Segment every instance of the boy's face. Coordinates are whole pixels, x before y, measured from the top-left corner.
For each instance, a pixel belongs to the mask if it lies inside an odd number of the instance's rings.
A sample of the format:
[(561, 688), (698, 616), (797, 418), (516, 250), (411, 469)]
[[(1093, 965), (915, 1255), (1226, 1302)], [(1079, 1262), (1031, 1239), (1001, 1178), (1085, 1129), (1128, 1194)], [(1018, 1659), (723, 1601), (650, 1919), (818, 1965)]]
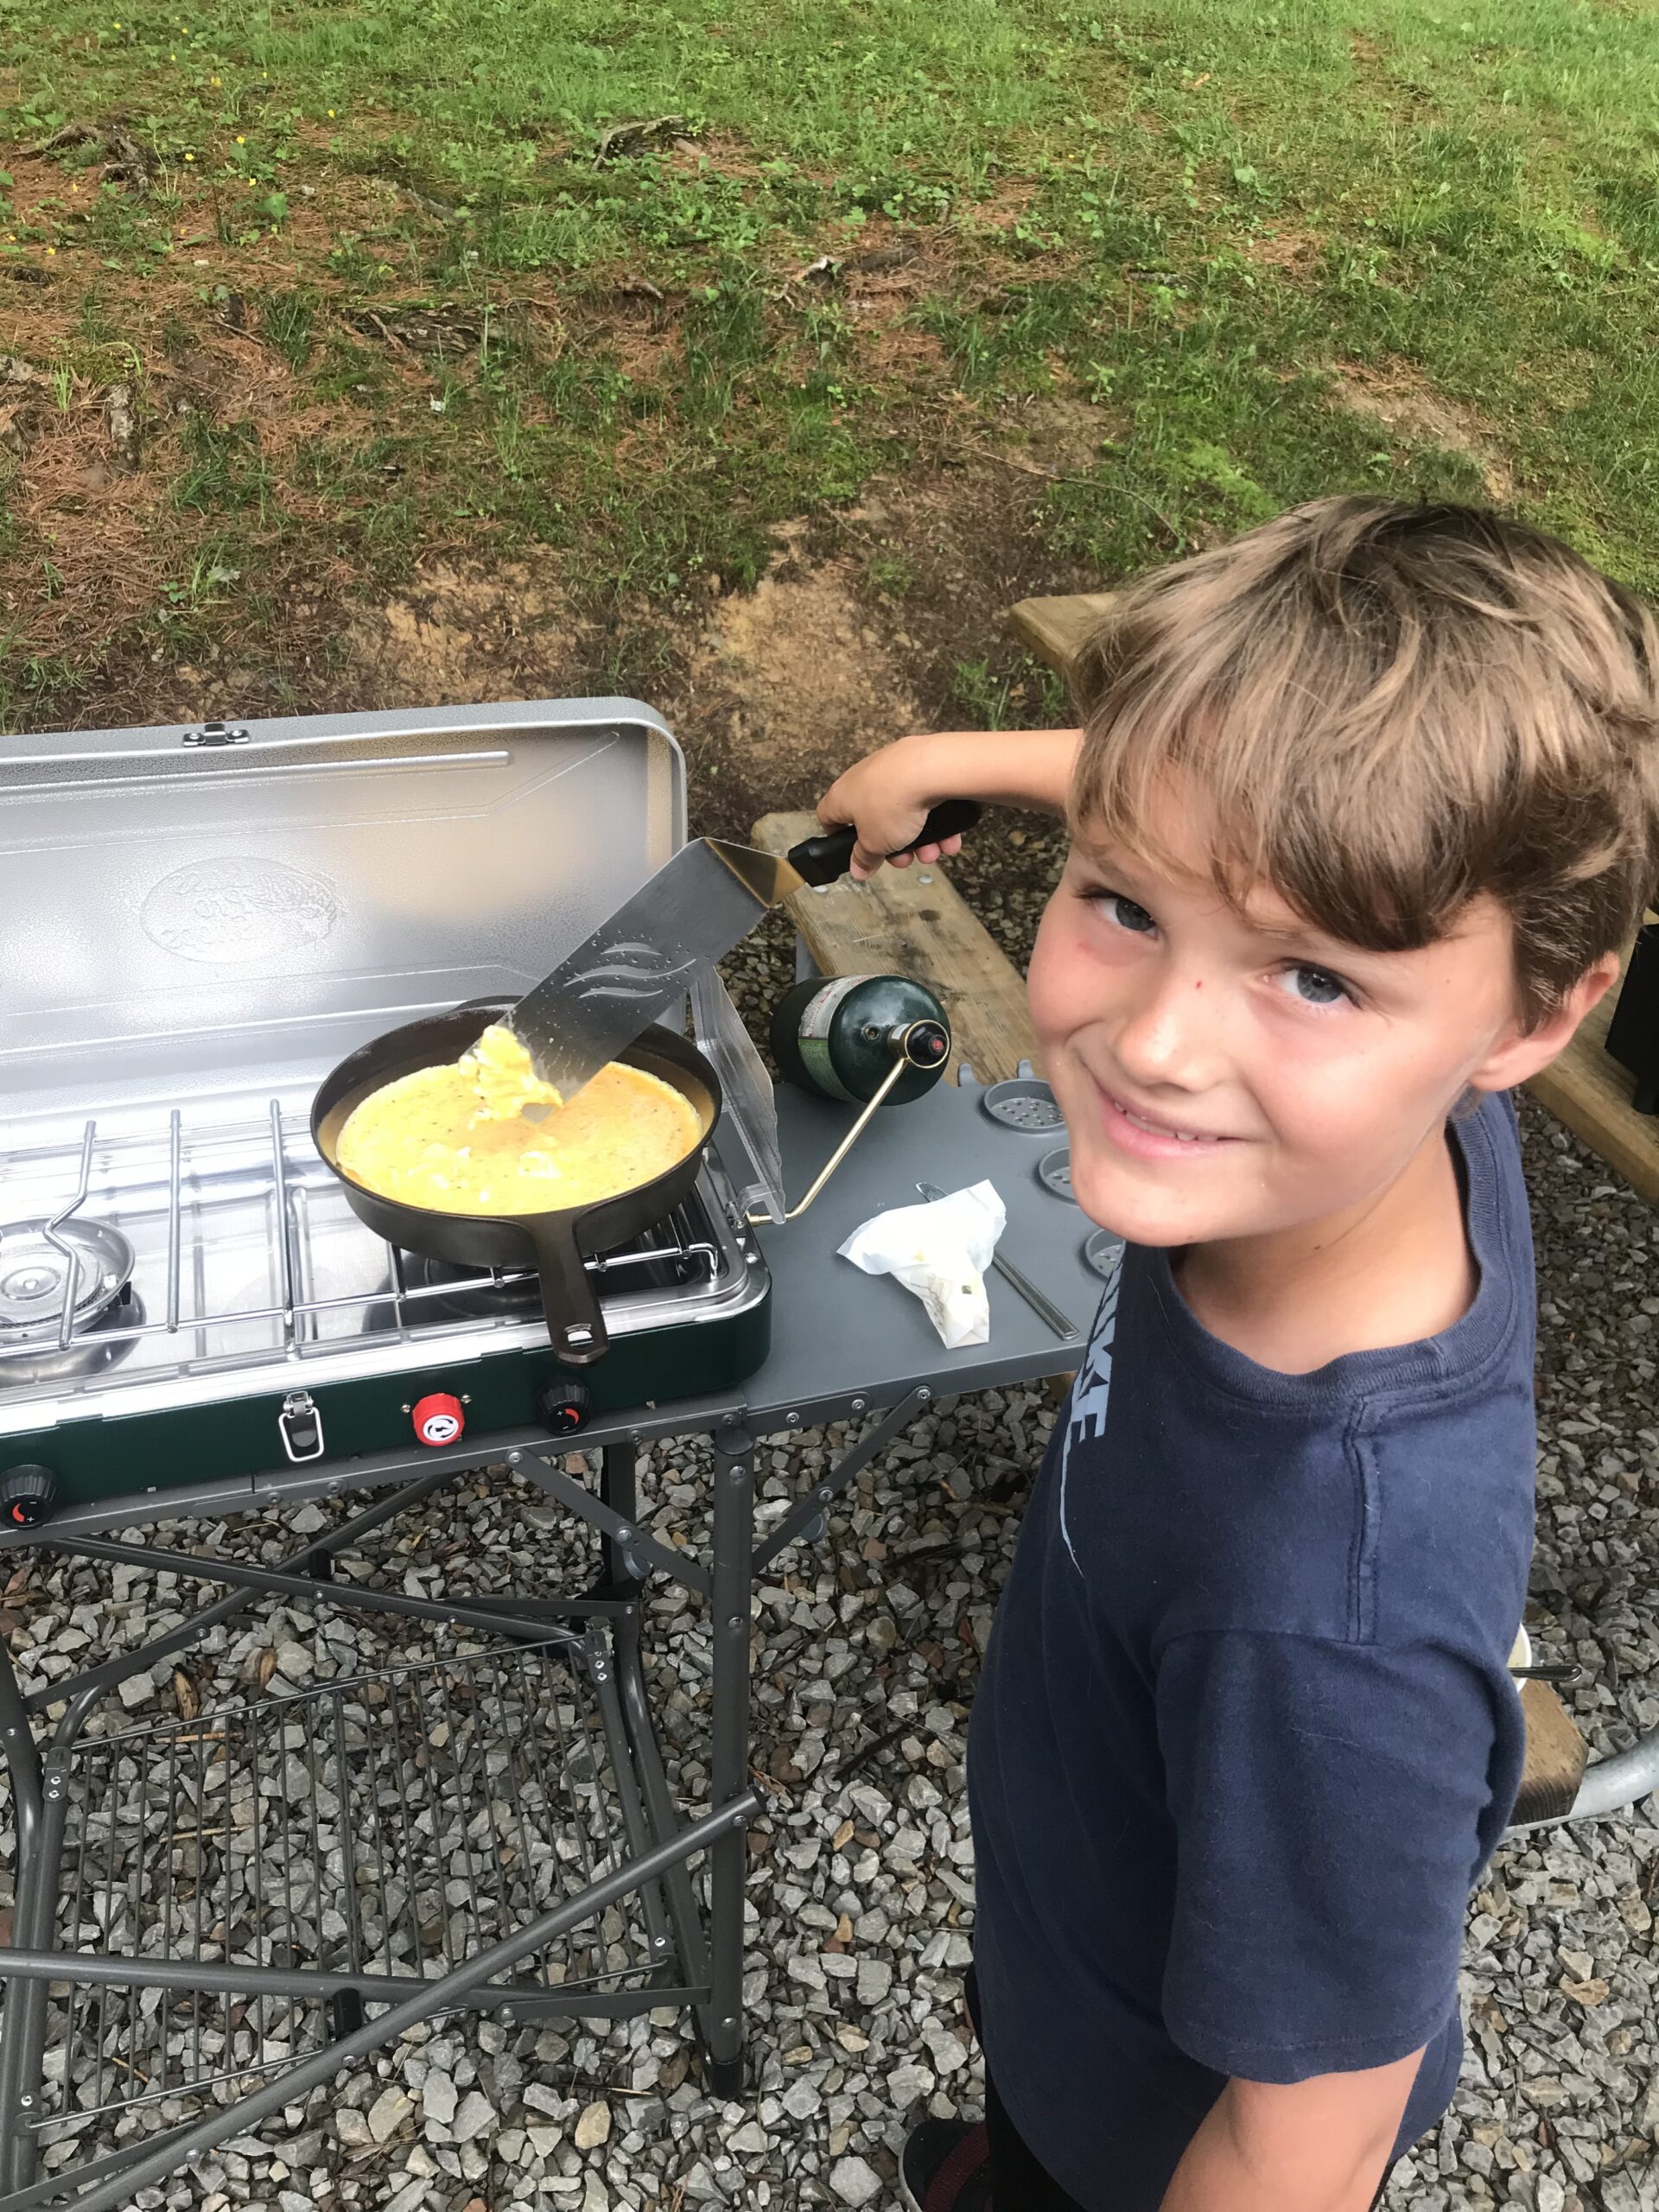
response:
[(1203, 810), (1172, 790), (1152, 841), (1173, 866), (1078, 842), (1044, 918), (1030, 969), (1030, 999), (1048, 1076), (1068, 1122), (1073, 1192), (1090, 1217), (1139, 1243), (1169, 1247), (1272, 1234), (1363, 1205), (1399, 1176), (1474, 1077), (1490, 1076), (1519, 1034), (1510, 919), (1495, 900), (1475, 900), (1452, 935), (1417, 951), (1371, 953), (1320, 935), (1267, 886), (1256, 887), (1236, 912), (1213, 889)]

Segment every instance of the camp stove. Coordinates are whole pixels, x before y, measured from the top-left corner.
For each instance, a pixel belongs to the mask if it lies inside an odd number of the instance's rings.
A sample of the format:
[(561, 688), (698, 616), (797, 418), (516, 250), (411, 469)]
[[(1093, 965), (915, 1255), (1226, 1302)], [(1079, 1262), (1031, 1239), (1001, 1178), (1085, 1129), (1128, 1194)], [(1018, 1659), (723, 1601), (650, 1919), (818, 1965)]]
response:
[[(582, 702), (16, 741), (0, 760), (0, 893), (13, 986), (0, 1025), (9, 1128), (0, 1161), (0, 1514), (18, 1523), (121, 1490), (174, 1484), (191, 1468), (217, 1478), (388, 1451), (411, 1437), (434, 1446), (536, 1425), (570, 1435), (594, 1413), (732, 1386), (762, 1362), (769, 1342), (770, 1279), (737, 1189), (712, 1147), (690, 1198), (628, 1248), (589, 1256), (613, 1346), (579, 1377), (553, 1357), (533, 1274), (458, 1270), (397, 1251), (359, 1223), (311, 1142), (307, 1119), (318, 1078), (355, 1044), (465, 997), (517, 995), (614, 904), (618, 887), (659, 866), (683, 833), (683, 769), (672, 738), (645, 709)], [(735, 1127), (766, 1107), (741, 1095), (760, 1070), (723, 1053), (722, 1075), (739, 1087)]]

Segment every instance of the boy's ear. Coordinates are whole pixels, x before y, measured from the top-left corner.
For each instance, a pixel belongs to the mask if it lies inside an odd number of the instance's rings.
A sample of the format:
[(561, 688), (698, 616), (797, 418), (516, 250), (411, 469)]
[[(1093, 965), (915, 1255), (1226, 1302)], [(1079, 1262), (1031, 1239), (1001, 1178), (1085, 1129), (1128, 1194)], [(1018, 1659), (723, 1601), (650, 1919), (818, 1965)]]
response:
[(1471, 1084), (1482, 1090), (1506, 1090), (1525, 1083), (1557, 1057), (1568, 1044), (1581, 1022), (1619, 977), (1620, 957), (1611, 950), (1598, 960), (1568, 990), (1559, 1005), (1538, 1027), (1515, 1033), (1497, 1046), (1470, 1076)]

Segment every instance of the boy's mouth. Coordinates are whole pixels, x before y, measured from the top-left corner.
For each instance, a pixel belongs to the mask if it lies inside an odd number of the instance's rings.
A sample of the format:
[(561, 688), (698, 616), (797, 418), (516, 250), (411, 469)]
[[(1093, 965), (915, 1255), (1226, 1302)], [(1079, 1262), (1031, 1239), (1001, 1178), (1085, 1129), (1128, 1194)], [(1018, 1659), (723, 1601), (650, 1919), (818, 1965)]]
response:
[(1135, 1108), (1096, 1080), (1095, 1085), (1105, 1110), (1104, 1118), (1108, 1137), (1121, 1148), (1140, 1157), (1171, 1157), (1208, 1154), (1233, 1141), (1230, 1137), (1187, 1128)]

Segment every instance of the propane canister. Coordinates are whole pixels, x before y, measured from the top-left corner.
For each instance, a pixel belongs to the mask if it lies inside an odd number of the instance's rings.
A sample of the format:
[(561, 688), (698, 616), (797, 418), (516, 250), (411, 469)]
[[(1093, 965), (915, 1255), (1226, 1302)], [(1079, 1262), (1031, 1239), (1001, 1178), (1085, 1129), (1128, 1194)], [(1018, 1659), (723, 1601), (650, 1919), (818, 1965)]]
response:
[(769, 1041), (780, 1073), (798, 1086), (845, 1103), (865, 1103), (873, 1096), (899, 1057), (910, 1064), (889, 1095), (890, 1103), (916, 1099), (931, 1089), (943, 1072), (950, 1050), (950, 1033), (944, 1008), (931, 989), (909, 977), (889, 975), (810, 979), (796, 985), (779, 1003), (772, 1020)]

